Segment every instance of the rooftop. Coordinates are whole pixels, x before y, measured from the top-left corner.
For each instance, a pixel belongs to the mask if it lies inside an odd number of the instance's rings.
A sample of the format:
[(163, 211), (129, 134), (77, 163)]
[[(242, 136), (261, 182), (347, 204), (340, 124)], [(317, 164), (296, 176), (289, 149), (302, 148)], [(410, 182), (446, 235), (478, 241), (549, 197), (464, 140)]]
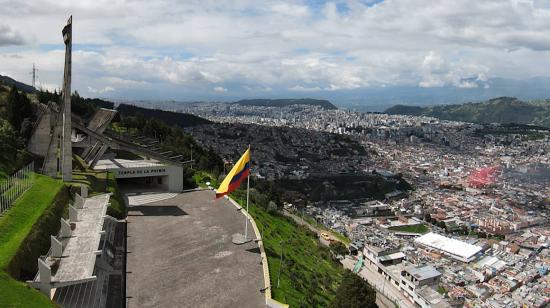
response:
[(467, 260), (469, 260), (479, 252), (483, 249), (478, 246), (469, 244), (462, 241), (451, 238), (446, 237), (435, 233), (428, 233), (415, 239), (415, 242), (423, 245), (438, 249), (451, 255)]
[(438, 271), (437, 271), (435, 267), (428, 265), (426, 266), (409, 268), (406, 271), (417, 279), (419, 280), (423, 280), (432, 278), (440, 276), (442, 274)]
[(93, 170), (110, 170), (128, 168), (138, 168), (147, 167), (164, 166), (164, 164), (159, 162), (155, 160), (132, 160), (112, 158), (113, 159), (103, 159), (99, 160)]

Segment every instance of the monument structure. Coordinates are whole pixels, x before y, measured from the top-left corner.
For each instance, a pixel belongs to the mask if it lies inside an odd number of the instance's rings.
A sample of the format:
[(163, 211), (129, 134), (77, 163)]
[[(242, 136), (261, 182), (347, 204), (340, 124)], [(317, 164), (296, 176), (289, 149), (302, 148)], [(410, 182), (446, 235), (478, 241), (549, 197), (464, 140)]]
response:
[(71, 112), (72, 43), (72, 15), (62, 31), (63, 39), (66, 46), (62, 95), (60, 102), (50, 102), (38, 105), (37, 119), (33, 126), (27, 149), (32, 153), (45, 158), (41, 169), (42, 173), (52, 177), (60, 177), (66, 182), (72, 181), (72, 158), (73, 147), (89, 166), (93, 169), (109, 148), (126, 150), (146, 158), (157, 160), (153, 163), (148, 162), (130, 163), (131, 167), (120, 165), (116, 167), (104, 166), (104, 170), (113, 172), (119, 178), (142, 178), (153, 177), (171, 191), (182, 191), (183, 166), (192, 162), (183, 160), (183, 155), (174, 155), (171, 150), (162, 152), (162, 147), (157, 147), (157, 141), (135, 143), (135, 137), (124, 136), (108, 131), (108, 127), (116, 114), (116, 110), (99, 108), (91, 119), (83, 119)]
[(72, 131), (71, 106), (71, 80), (72, 24), (72, 15), (62, 31), (64, 42), (66, 47), (63, 84), (62, 91), (62, 99), (60, 103), (53, 102), (49, 102), (47, 106), (41, 104), (39, 107), (38, 119), (34, 126), (32, 135), (29, 141), (28, 150), (33, 153), (44, 157), (42, 172), (47, 175), (53, 177), (57, 177), (60, 173), (63, 181), (72, 181), (72, 141), (71, 137)]
[(71, 119), (72, 116), (71, 111), (71, 74), (72, 42), (72, 16), (71, 16), (62, 31), (64, 42), (66, 47), (65, 54), (65, 61), (62, 98), (63, 108), (63, 131), (62, 138), (61, 161), (61, 171), (63, 182), (72, 181), (72, 143), (71, 134), (72, 130)]

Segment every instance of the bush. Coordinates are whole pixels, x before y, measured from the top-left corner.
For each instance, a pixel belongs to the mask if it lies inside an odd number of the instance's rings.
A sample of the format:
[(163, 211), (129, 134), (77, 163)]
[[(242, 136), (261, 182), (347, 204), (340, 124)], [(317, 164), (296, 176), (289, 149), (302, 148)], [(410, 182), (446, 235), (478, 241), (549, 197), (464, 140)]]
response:
[(110, 200), (110, 205), (107, 210), (107, 214), (117, 219), (122, 219), (126, 217), (126, 206), (124, 200), (120, 191), (113, 173), (109, 173), (108, 180), (107, 178), (108, 184), (108, 192), (112, 193)]
[(334, 308), (371, 308), (378, 307), (376, 303), (376, 292), (368, 283), (357, 275), (348, 270), (346, 270), (342, 279), (342, 282), (337, 290), (336, 295), (329, 307)]
[(346, 246), (340, 242), (338, 241), (332, 241), (329, 246), (330, 249), (337, 255), (341, 255), (343, 256), (348, 254), (348, 250)]

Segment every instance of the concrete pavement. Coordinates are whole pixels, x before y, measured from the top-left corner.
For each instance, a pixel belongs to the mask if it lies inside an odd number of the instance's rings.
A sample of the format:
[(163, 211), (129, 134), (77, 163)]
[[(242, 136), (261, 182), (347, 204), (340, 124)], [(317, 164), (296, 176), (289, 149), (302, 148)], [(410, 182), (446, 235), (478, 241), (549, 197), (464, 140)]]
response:
[(264, 286), (263, 273), (258, 245), (253, 242), (238, 246), (231, 243), (231, 238), (234, 233), (242, 233), (244, 226), (244, 216), (226, 199), (214, 200), (214, 193), (210, 191), (197, 191), (180, 194), (173, 198), (130, 207), (128, 215), (127, 294), (127, 307), (265, 307), (265, 297), (260, 291)]

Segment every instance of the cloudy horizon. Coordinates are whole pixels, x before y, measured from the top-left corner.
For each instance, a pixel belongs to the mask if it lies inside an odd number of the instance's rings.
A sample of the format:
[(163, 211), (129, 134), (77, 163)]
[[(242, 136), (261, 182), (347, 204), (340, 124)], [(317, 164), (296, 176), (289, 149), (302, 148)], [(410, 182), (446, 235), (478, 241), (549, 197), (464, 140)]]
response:
[(34, 62), (38, 66), (39, 86), (50, 89), (59, 88), (62, 77), (64, 48), (60, 31), (70, 14), (74, 15), (73, 37), (73, 88), (83, 96), (136, 99), (219, 100), (252, 97), (338, 97), (339, 93), (395, 87), (409, 87), (421, 89), (466, 89), (491, 87), (488, 80), (496, 78), (525, 79), (550, 76), (550, 3), (538, 0), (458, 1), (399, 0), (369, 1), (261, 1), (245, 0), (223, 1), (123, 1), (74, 1), (32, 0), (21, 3), (9, 0), (0, 0), (3, 9), (0, 13), (0, 73), (30, 84), (30, 71)]

